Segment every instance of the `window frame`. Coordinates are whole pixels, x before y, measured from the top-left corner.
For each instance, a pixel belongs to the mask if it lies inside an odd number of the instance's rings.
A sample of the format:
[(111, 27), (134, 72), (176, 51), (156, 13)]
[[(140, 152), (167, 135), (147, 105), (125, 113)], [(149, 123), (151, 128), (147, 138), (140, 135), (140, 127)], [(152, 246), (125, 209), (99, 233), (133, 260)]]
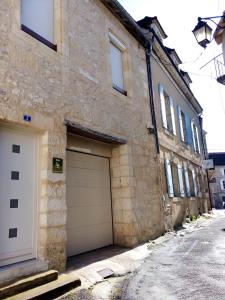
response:
[(185, 178), (184, 169), (182, 165), (178, 164), (177, 167), (178, 177), (179, 185), (180, 197), (184, 198), (186, 196), (185, 187)]
[(193, 143), (194, 151), (200, 154), (201, 152), (199, 137), (199, 133), (198, 129), (199, 130), (197, 125), (195, 123), (193, 119), (191, 123), (192, 135)]
[[(165, 129), (169, 132), (175, 136), (176, 136), (176, 123), (174, 109), (174, 101), (172, 97), (166, 92), (162, 84), (159, 83), (158, 86), (159, 94), (161, 105), (161, 110), (162, 124)], [(169, 111), (170, 113), (169, 117), (170, 119), (170, 124), (168, 124), (168, 116), (167, 112)]]
[[(23, 24), (22, 19), (22, 0), (20, 2), (20, 29), (24, 32), (31, 36), (35, 39), (37, 40), (51, 49), (57, 52), (58, 48), (57, 44), (53, 43), (42, 36), (25, 25)], [(55, 20), (56, 18), (56, 14), (55, 7), (57, 6), (55, 2), (58, 0), (53, 0), (53, 28), (54, 42), (55, 40), (55, 28), (57, 27), (56, 24)]]
[(172, 170), (171, 161), (167, 159), (165, 159), (165, 170), (167, 186), (167, 193), (169, 198), (173, 198), (174, 196), (174, 190), (173, 179)]
[[(109, 34), (109, 38), (110, 54), (110, 58), (111, 74), (112, 84), (112, 88), (125, 96), (127, 96), (126, 83), (125, 77), (124, 74), (124, 56), (126, 49), (125, 45), (113, 34), (110, 31)], [(111, 48), (111, 44), (121, 52), (122, 69), (123, 87), (123, 88), (120, 87), (113, 82), (113, 72), (112, 65)]]

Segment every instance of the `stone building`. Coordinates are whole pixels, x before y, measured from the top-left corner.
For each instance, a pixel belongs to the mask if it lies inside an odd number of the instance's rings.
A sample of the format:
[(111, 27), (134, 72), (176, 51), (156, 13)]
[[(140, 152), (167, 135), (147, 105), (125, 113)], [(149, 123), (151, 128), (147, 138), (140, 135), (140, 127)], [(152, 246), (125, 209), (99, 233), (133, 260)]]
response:
[(145, 48), (146, 41), (140, 29), (131, 17), (123, 10), (117, 1), (107, 1), (91, 0), (83, 1), (43, 0), (3, 0), (0, 4), (0, 176), (0, 268), (0, 279), (1, 283), (14, 277), (53, 268), (60, 271), (65, 270), (66, 257), (112, 244), (130, 247), (158, 236), (164, 232), (163, 213), (160, 197), (160, 189), (158, 173), (158, 160), (154, 136), (149, 134), (147, 124), (152, 124), (149, 102), (149, 95)]
[(151, 62), (153, 89), (160, 155), (160, 172), (161, 176), (160, 180), (165, 214), (165, 227), (168, 229), (180, 226), (187, 216), (191, 218), (208, 211), (209, 207), (208, 182), (206, 173), (202, 166), (202, 160), (204, 159), (206, 151), (204, 144), (205, 134), (202, 128), (202, 108), (194, 96), (190, 88), (191, 79), (188, 74), (179, 68), (181, 61), (175, 50), (164, 46), (164, 40), (167, 36), (156, 17), (146, 17), (138, 22), (139, 26), (143, 29), (143, 33), (152, 41), (152, 55)]
[(212, 205), (214, 208), (219, 209), (225, 208), (225, 153), (223, 152), (219, 152), (215, 153), (209, 153), (209, 159), (212, 159), (214, 164), (214, 170), (210, 170), (210, 189)]
[[(201, 140), (197, 140), (197, 131), (200, 137), (199, 116), (202, 110), (189, 88), (188, 75), (180, 72), (176, 63), (177, 53), (165, 49), (157, 34), (154, 44), (152, 66), (153, 77), (151, 77), (149, 55), (151, 48), (149, 37), (116, 0), (67, 0), (2, 0), (0, 6), (0, 191), (0, 284), (16, 277), (54, 268), (60, 271), (65, 269), (67, 257), (112, 244), (130, 247), (161, 235), (167, 229), (180, 224), (188, 209), (193, 216), (206, 209), (206, 191), (200, 190), (197, 179), (190, 182), (190, 188), (180, 198), (173, 187), (167, 193), (164, 175), (164, 160), (168, 163), (167, 174), (170, 170), (172, 162), (185, 168), (191, 178), (205, 179), (201, 167)], [(168, 100), (171, 95), (174, 99), (174, 103), (190, 113), (196, 135), (195, 150), (186, 141), (181, 141), (178, 134), (179, 118), (168, 115), (166, 121), (176, 123), (176, 135), (172, 133), (172, 126), (161, 123), (160, 102)], [(171, 65), (163, 64), (159, 59), (165, 60)], [(152, 78), (154, 90), (150, 87)]]

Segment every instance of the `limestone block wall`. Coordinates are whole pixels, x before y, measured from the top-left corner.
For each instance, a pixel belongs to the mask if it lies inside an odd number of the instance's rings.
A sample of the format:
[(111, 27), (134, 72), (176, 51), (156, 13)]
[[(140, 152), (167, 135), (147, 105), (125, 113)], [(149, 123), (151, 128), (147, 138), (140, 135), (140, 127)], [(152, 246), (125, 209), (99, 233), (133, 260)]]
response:
[[(65, 1), (56, 0), (55, 41), (58, 47), (57, 53), (20, 29), (20, 19), (21, 9), (19, 0), (1, 0), (0, 5), (0, 122), (12, 126), (26, 128), (39, 136), (39, 142), (38, 223), (38, 245), (37, 254), (38, 258), (49, 262), (49, 267), (64, 270), (66, 261), (66, 224), (67, 214), (65, 177), (66, 179), (66, 155), (67, 138), (64, 119), (76, 122), (98, 131), (127, 139), (127, 145), (114, 147), (111, 161), (112, 175), (112, 197), (113, 203), (115, 242), (120, 245), (131, 246), (159, 235), (164, 231), (162, 200), (158, 178), (159, 160), (156, 153), (153, 135), (149, 135), (146, 126), (151, 121), (149, 105), (145, 51), (112, 14), (97, 0), (71, 0)], [(110, 58), (109, 31), (113, 33), (127, 47), (124, 56), (124, 74), (127, 97), (112, 89)], [(52, 160), (54, 156), (64, 159), (64, 174), (52, 174)], [(23, 120), (23, 114), (29, 114), (32, 119), (29, 124)]]

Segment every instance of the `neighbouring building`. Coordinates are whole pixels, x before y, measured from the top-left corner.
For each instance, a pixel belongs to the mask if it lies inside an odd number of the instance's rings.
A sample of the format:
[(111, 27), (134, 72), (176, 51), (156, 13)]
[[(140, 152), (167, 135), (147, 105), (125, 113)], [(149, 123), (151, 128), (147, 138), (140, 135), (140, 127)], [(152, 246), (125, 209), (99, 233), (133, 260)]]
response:
[(217, 80), (220, 83), (224, 85), (225, 85), (225, 12), (223, 12), (223, 18), (222, 16), (217, 27), (214, 33), (214, 36), (213, 36), (217, 44), (222, 46), (222, 53), (214, 58), (214, 62)]
[(214, 208), (219, 209), (225, 208), (225, 152), (218, 152), (216, 153), (209, 153), (209, 159), (212, 159), (214, 164), (214, 170), (210, 170), (210, 189), (212, 205)]
[(202, 161), (204, 158), (206, 151), (204, 144), (205, 138), (205, 133), (202, 129), (202, 108), (191, 91), (190, 86), (191, 80), (188, 74), (179, 68), (181, 61), (175, 50), (164, 46), (164, 39), (167, 37), (156, 17), (146, 17), (137, 23), (142, 27), (145, 35), (153, 42), (151, 64), (152, 72), (153, 90), (160, 151), (161, 171), (161, 176), (160, 180), (165, 213), (165, 225), (168, 229), (180, 226), (187, 216), (192, 217), (208, 211), (210, 207), (209, 203), (208, 184), (206, 172), (202, 167)]
[(224, 63), (225, 63), (225, 12), (224, 10), (223, 15), (224, 17), (222, 17), (214, 33), (214, 37), (216, 42), (217, 42), (218, 45), (222, 45), (222, 49), (223, 53)]
[(163, 47), (164, 32), (155, 18), (154, 44), (151, 61), (151, 37), (143, 30), (145, 26), (140, 22), (136, 23), (116, 0), (67, 0), (2, 0), (0, 4), (0, 284), (18, 277), (52, 268), (61, 271), (65, 269), (67, 257), (113, 244), (131, 247), (159, 236), (166, 230), (179, 225), (186, 216), (195, 216), (207, 210), (207, 192), (205, 188), (205, 174), (201, 167), (202, 151), (201, 128), (199, 122), (202, 109), (189, 88), (190, 77), (178, 69), (179, 59), (175, 50)]

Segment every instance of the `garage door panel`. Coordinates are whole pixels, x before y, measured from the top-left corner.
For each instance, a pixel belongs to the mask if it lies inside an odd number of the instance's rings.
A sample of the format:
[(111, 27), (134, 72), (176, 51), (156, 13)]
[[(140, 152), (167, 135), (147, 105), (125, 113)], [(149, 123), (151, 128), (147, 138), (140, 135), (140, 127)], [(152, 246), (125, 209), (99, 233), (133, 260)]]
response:
[(109, 167), (109, 160), (106, 158), (89, 155), (82, 153), (67, 151), (67, 206), (68, 210), (67, 219), (67, 255), (70, 256), (85, 252), (109, 245), (113, 243), (112, 224), (111, 199)]
[(87, 169), (92, 170), (90, 169), (101, 170), (108, 170), (108, 160), (109, 159), (96, 156), (94, 156), (86, 154), (84, 158), (84, 154), (78, 153), (77, 152), (75, 157), (74, 154), (73, 156), (74, 152), (68, 152), (68, 157), (67, 161), (68, 161), (70, 167), (80, 168)]
[[(69, 240), (68, 245), (68, 256), (76, 255), (84, 252), (91, 251), (91, 250), (103, 247), (112, 243), (112, 229), (111, 224), (106, 225), (102, 231), (102, 226), (88, 226), (84, 228), (75, 230), (68, 230), (68, 236)], [(79, 241), (78, 243), (74, 242), (71, 241)]]
[(68, 227), (78, 228), (79, 227), (90, 225), (104, 224), (110, 221), (111, 219), (111, 206), (98, 206), (92, 207), (94, 206), (90, 207), (72, 207), (68, 212)]
[(107, 204), (111, 205), (110, 188), (106, 187), (107, 188), (96, 188), (86, 187), (88, 188), (82, 187), (73, 187), (71, 186), (67, 193), (68, 203), (67, 201), (68, 208), (75, 206), (98, 206)]
[(107, 186), (110, 187), (109, 177), (107, 173), (103, 171), (74, 168), (69, 168), (67, 172), (68, 176), (68, 186), (93, 187), (103, 187)]

